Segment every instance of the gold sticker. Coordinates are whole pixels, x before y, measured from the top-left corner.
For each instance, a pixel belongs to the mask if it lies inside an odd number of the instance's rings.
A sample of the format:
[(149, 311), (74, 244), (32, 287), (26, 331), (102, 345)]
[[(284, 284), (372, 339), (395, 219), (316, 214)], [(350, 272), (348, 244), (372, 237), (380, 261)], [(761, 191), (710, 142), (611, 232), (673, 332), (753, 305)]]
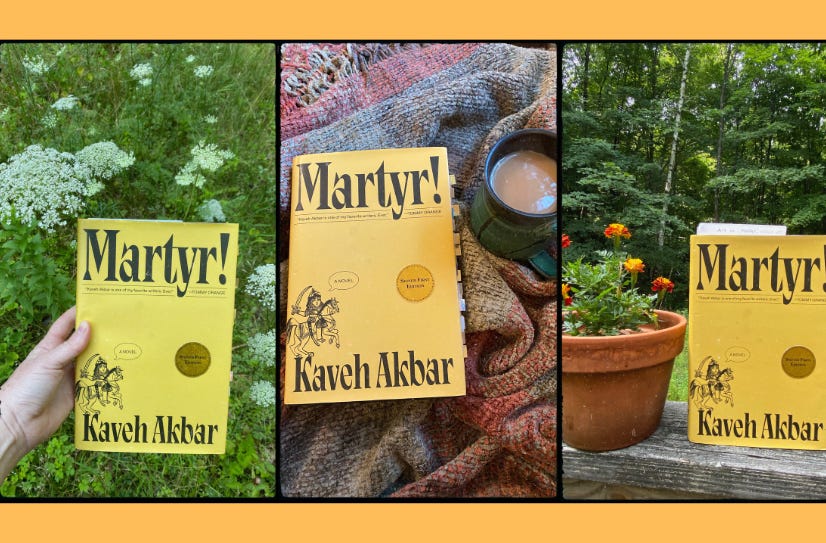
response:
[(175, 361), (177, 369), (184, 375), (191, 377), (196, 377), (205, 373), (208, 369), (210, 365), (211, 359), (209, 351), (204, 345), (196, 342), (191, 342), (185, 344), (178, 349), (175, 356)]
[(397, 289), (400, 295), (407, 300), (416, 302), (421, 301), (428, 297), (432, 293), (434, 286), (434, 280), (432, 274), (426, 267), (416, 264), (404, 267), (397, 276), (396, 283)]
[(790, 376), (796, 378), (803, 378), (808, 376), (813, 372), (816, 363), (814, 355), (812, 351), (805, 347), (800, 346), (796, 346), (788, 349), (782, 356), (782, 367), (785, 373)]

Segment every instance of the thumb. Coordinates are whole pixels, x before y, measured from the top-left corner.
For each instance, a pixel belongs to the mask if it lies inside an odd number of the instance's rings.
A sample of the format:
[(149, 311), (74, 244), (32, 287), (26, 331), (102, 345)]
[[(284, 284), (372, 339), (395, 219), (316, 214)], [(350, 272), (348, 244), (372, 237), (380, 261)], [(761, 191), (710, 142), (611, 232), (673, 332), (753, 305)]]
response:
[(57, 369), (64, 369), (69, 366), (80, 353), (85, 349), (89, 342), (91, 334), (90, 326), (87, 321), (82, 321), (70, 337), (44, 355), (44, 362), (51, 367)]

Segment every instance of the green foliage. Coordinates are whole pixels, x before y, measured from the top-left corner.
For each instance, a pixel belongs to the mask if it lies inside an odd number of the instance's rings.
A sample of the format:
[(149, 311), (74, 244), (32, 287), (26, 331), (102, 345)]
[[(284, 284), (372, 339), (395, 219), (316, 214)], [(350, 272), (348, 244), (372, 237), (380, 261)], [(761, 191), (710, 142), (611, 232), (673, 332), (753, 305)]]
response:
[(655, 322), (656, 318), (652, 308), (657, 296), (648, 296), (640, 294), (633, 285), (631, 275), (624, 270), (623, 263), (627, 255), (619, 252), (599, 251), (596, 263), (585, 263), (580, 259), (563, 265), (563, 281), (570, 286), (573, 296), (573, 302), (566, 307), (563, 329), (565, 333), (572, 335), (588, 335), (597, 336), (616, 335), (625, 330), (637, 330), (640, 326)]
[(0, 284), (0, 304), (6, 306), (15, 305), (20, 312), (16, 315), (26, 322), (33, 322), (39, 317), (56, 317), (67, 307), (71, 305), (73, 290), (70, 278), (63, 270), (67, 268), (67, 258), (56, 258), (48, 240), (38, 231), (14, 221), (0, 229), (0, 276), (3, 280)]
[[(239, 252), (233, 360), (227, 451), (224, 455), (113, 454), (74, 450), (72, 414), (52, 438), (25, 457), (0, 488), (2, 496), (35, 497), (252, 497), (275, 495), (275, 408), (257, 406), (247, 394), (253, 382), (274, 380), (274, 368), (253, 360), (244, 346), (252, 335), (275, 329), (275, 314), (242, 291), (247, 277), (258, 267), (274, 260), (275, 224), (275, 52), (273, 44), (214, 43), (142, 44), (126, 43), (13, 43), (0, 46), (0, 165), (32, 144), (74, 154), (93, 143), (110, 141), (135, 158), (134, 164), (103, 182), (102, 190), (85, 201), (81, 216), (199, 221), (201, 204), (216, 199), (228, 221), (239, 223)], [(53, 318), (74, 303), (75, 216), (65, 224), (49, 232), (14, 221), (0, 225), (0, 382), (4, 381), (44, 334)], [(191, 162), (195, 147), (216, 149), (226, 159), (217, 168), (199, 166), (201, 186), (176, 184), (176, 176)]]
[[(671, 401), (687, 401), (688, 397), (689, 380), (688, 361), (688, 334), (686, 334), (684, 348), (675, 359), (668, 391), (667, 399)], [(686, 311), (682, 314), (687, 317)]]

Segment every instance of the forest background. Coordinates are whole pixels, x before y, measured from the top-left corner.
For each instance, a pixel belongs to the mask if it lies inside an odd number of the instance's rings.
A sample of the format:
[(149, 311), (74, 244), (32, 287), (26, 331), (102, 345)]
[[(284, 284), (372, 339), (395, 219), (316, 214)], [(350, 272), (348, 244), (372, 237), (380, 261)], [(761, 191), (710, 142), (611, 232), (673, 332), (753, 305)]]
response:
[[(569, 43), (563, 47), (563, 230), (573, 240), (564, 257), (570, 261), (608, 247), (602, 231), (610, 223), (623, 223), (633, 232), (623, 248), (647, 264), (639, 284), (647, 284), (658, 275), (671, 278), (676, 284), (673, 294), (665, 299), (668, 308), (686, 313), (689, 266), (689, 238), (701, 221), (787, 225), (789, 234), (826, 234), (826, 180), (823, 161), (826, 148), (826, 52), (822, 43)], [(669, 399), (686, 399), (685, 350), (675, 367)]]

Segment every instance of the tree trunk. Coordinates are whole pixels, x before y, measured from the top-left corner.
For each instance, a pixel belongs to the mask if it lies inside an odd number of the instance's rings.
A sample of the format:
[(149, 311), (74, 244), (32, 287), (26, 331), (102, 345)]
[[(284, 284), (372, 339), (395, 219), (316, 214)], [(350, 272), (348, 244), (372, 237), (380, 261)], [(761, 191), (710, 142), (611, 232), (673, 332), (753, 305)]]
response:
[[(660, 48), (659, 44), (653, 44), (652, 49), (651, 68), (649, 74), (649, 91), (648, 95), (653, 99), (658, 94), (657, 82), (659, 63), (659, 54)], [(648, 162), (653, 162), (655, 154), (655, 141), (656, 129), (653, 127), (646, 127), (647, 139), (646, 158)]]
[(664, 191), (664, 196), (661, 222), (658, 237), (658, 245), (661, 249), (664, 245), (665, 219), (667, 214), (670, 195), (672, 188), (672, 181), (676, 163), (676, 155), (682, 107), (683, 107), (690, 55), (691, 45), (687, 43), (683, 67), (678, 104), (675, 116), (674, 131)]
[(589, 78), (590, 66), (590, 55), (591, 45), (589, 41), (585, 46), (583, 63), (582, 90), (582, 110), (587, 112), (588, 106)]

